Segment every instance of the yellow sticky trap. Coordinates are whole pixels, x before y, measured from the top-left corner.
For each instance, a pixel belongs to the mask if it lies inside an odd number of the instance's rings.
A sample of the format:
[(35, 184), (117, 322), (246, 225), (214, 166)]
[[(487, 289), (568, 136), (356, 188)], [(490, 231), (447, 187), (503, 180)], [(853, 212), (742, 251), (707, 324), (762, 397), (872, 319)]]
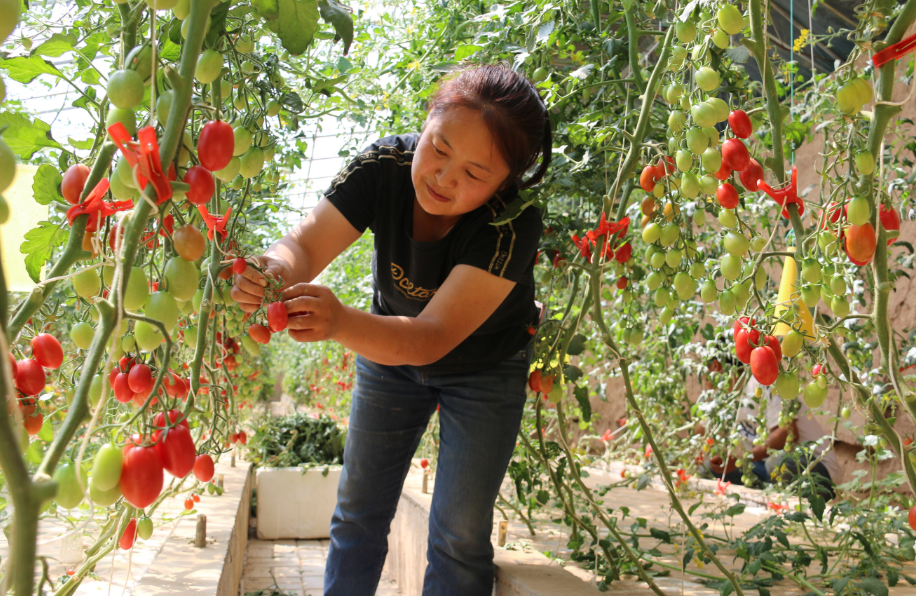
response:
[[(813, 320), (808, 308), (797, 291), (795, 283), (797, 275), (797, 265), (795, 259), (791, 257), (786, 257), (783, 268), (775, 309), (775, 316), (777, 317), (790, 308), (798, 307), (797, 311), (802, 323), (798, 331), (803, 332), (807, 340), (814, 339)], [(775, 336), (785, 336), (791, 328), (788, 324), (779, 322), (774, 331)], [(795, 252), (795, 247), (787, 247), (788, 251)]]
[[(2, 251), (2, 264), (8, 291), (29, 292), (36, 285), (29, 276), (25, 267), (25, 256), (20, 251), (20, 247), (24, 240), (24, 234), (36, 227), (40, 221), (48, 220), (49, 212), (49, 205), (41, 205), (35, 201), (32, 186), (37, 166), (17, 164), (14, 178), (11, 187), (4, 192), (4, 196), (9, 206), (10, 212), (9, 220), (0, 227), (0, 251)], [(42, 267), (42, 277), (44, 277), (44, 267)]]

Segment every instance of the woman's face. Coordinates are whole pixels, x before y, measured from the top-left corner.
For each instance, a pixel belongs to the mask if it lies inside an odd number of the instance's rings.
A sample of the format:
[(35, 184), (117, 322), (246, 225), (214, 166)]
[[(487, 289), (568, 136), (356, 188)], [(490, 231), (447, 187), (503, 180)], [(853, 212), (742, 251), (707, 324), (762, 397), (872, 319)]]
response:
[(472, 110), (458, 108), (428, 119), (414, 154), (411, 170), (412, 180), (420, 206), (431, 215), (448, 218), (457, 217), (474, 210), (486, 203), (497, 191), (502, 189), (509, 172), (509, 167), (496, 148), (480, 114)]

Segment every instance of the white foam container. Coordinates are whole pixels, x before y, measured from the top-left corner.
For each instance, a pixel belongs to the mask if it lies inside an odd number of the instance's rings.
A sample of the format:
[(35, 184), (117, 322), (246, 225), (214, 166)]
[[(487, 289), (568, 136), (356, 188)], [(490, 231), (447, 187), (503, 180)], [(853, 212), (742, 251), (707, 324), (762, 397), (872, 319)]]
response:
[(331, 520), (337, 501), (337, 490), (343, 466), (329, 466), (328, 476), (322, 476), (325, 467), (305, 470), (297, 467), (285, 468), (260, 468), (257, 472), (257, 535), (259, 539), (316, 539), (329, 538)]

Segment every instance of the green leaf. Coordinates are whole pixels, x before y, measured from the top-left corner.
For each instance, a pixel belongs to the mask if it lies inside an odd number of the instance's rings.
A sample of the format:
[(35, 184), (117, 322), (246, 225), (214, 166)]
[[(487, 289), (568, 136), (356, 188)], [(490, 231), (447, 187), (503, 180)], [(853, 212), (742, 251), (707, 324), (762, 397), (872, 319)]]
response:
[(583, 353), (586, 347), (586, 337), (582, 334), (576, 334), (571, 340), (567, 350), (567, 355), (574, 356), (579, 355)]
[(279, 16), (279, 0), (252, 0), (252, 5), (257, 8), (262, 18), (267, 22), (275, 21)]
[(40, 45), (34, 50), (33, 54), (42, 56), (57, 57), (73, 50), (78, 38), (75, 34), (65, 35), (58, 33), (54, 33), (49, 39)]
[(62, 225), (55, 224), (49, 221), (40, 221), (38, 227), (26, 232), (23, 242), (20, 247), (20, 253), (27, 255), (25, 261), (26, 269), (31, 279), (37, 284), (40, 280), (40, 269), (50, 256), (54, 247), (65, 243), (69, 236), (70, 230)]
[(7, 70), (11, 79), (24, 84), (28, 84), (37, 77), (43, 74), (50, 74), (58, 78), (62, 77), (62, 73), (50, 62), (37, 55), (28, 58), (22, 57), (11, 58), (0, 61), (0, 67)]
[(87, 150), (91, 150), (94, 145), (93, 139), (88, 139), (83, 141), (79, 141), (72, 138), (68, 137), (68, 141), (72, 147), (76, 149)]
[(177, 61), (180, 57), (181, 47), (170, 40), (167, 40), (159, 52), (159, 57), (165, 61)]
[(818, 520), (822, 522), (823, 514), (825, 510), (825, 500), (822, 496), (814, 494), (809, 500), (809, 503), (815, 516), (816, 516)]
[(649, 532), (652, 537), (662, 541), (666, 543), (671, 543), (670, 533), (657, 528), (651, 527), (653, 528), (649, 528)]
[(344, 46), (343, 56), (347, 55), (354, 36), (354, 25), (352, 17), (348, 11), (339, 3), (334, 0), (319, 0), (318, 6), (321, 17), (327, 22), (332, 24), (337, 34), (343, 40)]
[(37, 118), (33, 123), (25, 115), (12, 113), (0, 113), (0, 128), (7, 126), (3, 134), (3, 138), (13, 151), (23, 159), (30, 159), (34, 153), (44, 148), (53, 148), (62, 149), (62, 146), (51, 137), (50, 126)]
[(472, 44), (463, 44), (456, 49), (454, 58), (457, 63), (464, 60), (478, 51), (483, 48), (481, 46)]
[(217, 45), (225, 29), (225, 23), (229, 8), (229, 2), (220, 2), (214, 6), (210, 13), (211, 23), (206, 35), (204, 46), (211, 49)]
[(50, 443), (53, 439), (53, 429), (49, 418), (45, 419), (38, 433), (38, 438), (46, 442)]
[(307, 49), (318, 27), (319, 12), (316, 0), (278, 0), (279, 14), (278, 18), (267, 23), (269, 29), (279, 36), (282, 47), (294, 55), (300, 55)]
[(518, 197), (508, 204), (506, 208), (490, 225), (496, 226), (505, 224), (513, 220), (517, 217), (530, 205), (536, 201), (536, 197), (530, 194), (525, 191), (521, 191)]
[(545, 490), (540, 490), (537, 494), (536, 499), (539, 503), (543, 505), (547, 503), (549, 498), (549, 493)]
[(585, 422), (590, 422), (592, 412), (589, 397), (588, 387), (582, 387), (576, 386), (573, 391), (574, 396), (577, 400), (582, 411), (582, 417)]
[(758, 586), (758, 590), (759, 596), (770, 596), (770, 591), (766, 588), (762, 586)]
[(875, 578), (866, 578), (855, 584), (855, 587), (865, 592), (874, 596), (888, 596), (889, 592), (887, 587), (879, 580)]
[(64, 202), (58, 190), (62, 180), (62, 176), (57, 168), (47, 164), (40, 166), (34, 176), (32, 188), (34, 198), (36, 202), (42, 205), (48, 205), (53, 201)]

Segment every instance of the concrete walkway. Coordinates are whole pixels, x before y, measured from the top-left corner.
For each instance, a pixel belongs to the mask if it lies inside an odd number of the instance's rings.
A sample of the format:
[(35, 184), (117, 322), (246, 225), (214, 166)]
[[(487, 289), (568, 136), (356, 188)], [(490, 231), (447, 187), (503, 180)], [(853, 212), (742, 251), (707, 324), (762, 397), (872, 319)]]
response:
[[(323, 594), (323, 579), (328, 547), (328, 540), (278, 540), (274, 541), (250, 539), (248, 546), (239, 596), (279, 596), (278, 592), (271, 591), (275, 584), (283, 594), (291, 596), (319, 596)], [(387, 579), (384, 573), (375, 596), (402, 596), (395, 583)]]

